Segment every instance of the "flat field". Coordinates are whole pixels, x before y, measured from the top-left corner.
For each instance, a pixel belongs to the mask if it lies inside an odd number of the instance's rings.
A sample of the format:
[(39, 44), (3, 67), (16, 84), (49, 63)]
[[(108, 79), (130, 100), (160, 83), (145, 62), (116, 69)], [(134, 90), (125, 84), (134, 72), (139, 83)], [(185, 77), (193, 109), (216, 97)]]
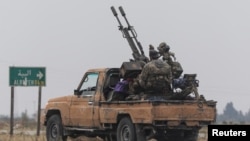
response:
[[(40, 131), (40, 135), (38, 137), (36, 134), (36, 130), (24, 129), (20, 130), (20, 129), (16, 130), (15, 130), (13, 135), (11, 137), (8, 130), (0, 130), (0, 141), (46, 141), (45, 131), (43, 130)], [(199, 135), (199, 140), (197, 141), (207, 141), (207, 128), (203, 128), (202, 130), (201, 128)], [(102, 141), (101, 139), (97, 138), (92, 138), (82, 137), (78, 137), (80, 138), (73, 139), (69, 139), (69, 141)], [(154, 141), (156, 140), (152, 140), (150, 141)]]
[[(8, 134), (0, 134), (0, 141), (46, 141), (46, 138), (44, 134), (39, 135), (41, 136), (32, 135), (18, 134), (14, 134), (16, 135), (11, 136)], [(69, 141), (103, 141), (97, 138), (92, 138), (80, 137), (76, 139), (69, 139)]]
[[(0, 130), (0, 141), (47, 141), (46, 139), (45, 132), (44, 130), (40, 131), (40, 135), (38, 137), (36, 130), (24, 129), (20, 130), (20, 129), (16, 130), (15, 130), (13, 135), (12, 136), (9, 134), (9, 130)], [(80, 138), (73, 139), (69, 138), (69, 141), (102, 141), (101, 139), (97, 138), (92, 138), (82, 137), (78, 137)]]

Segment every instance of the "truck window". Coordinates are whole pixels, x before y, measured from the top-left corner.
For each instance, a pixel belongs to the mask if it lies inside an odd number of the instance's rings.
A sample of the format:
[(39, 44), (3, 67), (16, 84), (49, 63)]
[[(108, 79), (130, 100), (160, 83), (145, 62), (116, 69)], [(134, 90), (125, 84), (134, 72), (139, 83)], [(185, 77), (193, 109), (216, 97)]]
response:
[(98, 73), (89, 73), (91, 74), (87, 74), (87, 76), (86, 76), (82, 85), (80, 89), (81, 92), (82, 90), (82, 95), (94, 95), (96, 88), (98, 77)]

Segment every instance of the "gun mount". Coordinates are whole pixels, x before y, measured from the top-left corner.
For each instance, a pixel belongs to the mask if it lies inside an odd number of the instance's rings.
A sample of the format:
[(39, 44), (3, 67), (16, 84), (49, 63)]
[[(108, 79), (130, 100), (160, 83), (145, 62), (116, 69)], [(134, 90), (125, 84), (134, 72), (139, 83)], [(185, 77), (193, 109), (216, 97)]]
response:
[(122, 66), (121, 67), (121, 72), (123, 77), (127, 77), (132, 75), (132, 77), (140, 72), (142, 68), (140, 67), (149, 61), (148, 57), (145, 56), (142, 45), (141, 44), (138, 40), (137, 38), (137, 34), (133, 26), (131, 26), (122, 7), (120, 5), (119, 10), (121, 14), (124, 18), (126, 22), (127, 26), (128, 27), (124, 27), (121, 22), (115, 9), (113, 5), (111, 8), (113, 14), (116, 18), (119, 24), (118, 29), (122, 32), (123, 38), (126, 38), (132, 51), (132, 55), (134, 59), (130, 59), (130, 62), (123, 62)]

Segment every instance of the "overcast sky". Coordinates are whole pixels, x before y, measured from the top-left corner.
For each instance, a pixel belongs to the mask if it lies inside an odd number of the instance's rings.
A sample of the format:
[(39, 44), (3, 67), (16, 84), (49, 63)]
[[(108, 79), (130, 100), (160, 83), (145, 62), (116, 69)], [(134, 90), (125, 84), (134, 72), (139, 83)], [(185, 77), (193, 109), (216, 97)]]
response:
[[(159, 0), (155, 1), (115, 0), (42, 0), (38, 1), (30, 0), (0, 0), (0, 50), (0, 114), (10, 115), (10, 102), (9, 67), (14, 66), (37, 67), (46, 67), (46, 86), (42, 88), (42, 108), (46, 104), (47, 100), (55, 97), (73, 94), (73, 91), (77, 86), (86, 70), (90, 68), (107, 67), (120, 67), (123, 61), (127, 61), (132, 58), (130, 49), (127, 42), (118, 29), (118, 24), (110, 9), (111, 6), (115, 6), (118, 11), (118, 6), (123, 6), (130, 24), (134, 26), (138, 34), (138, 39), (143, 46), (146, 55), (148, 55), (148, 48), (149, 44), (157, 46), (164, 41), (171, 46), (171, 51), (175, 53), (177, 60), (181, 63), (185, 73), (196, 73), (200, 83), (199, 92), (204, 95), (207, 100), (216, 100), (219, 114), (223, 112), (226, 103), (233, 102), (235, 108), (245, 113), (250, 109), (250, 88), (249, 84), (250, 72), (250, 67), (249, 63), (250, 57), (250, 0), (244, 0)], [(28, 114), (34, 114), (37, 110), (38, 92), (38, 87), (15, 87), (15, 115), (20, 115), (23, 111), (27, 110)], [(120, 17), (123, 24), (126, 22)]]

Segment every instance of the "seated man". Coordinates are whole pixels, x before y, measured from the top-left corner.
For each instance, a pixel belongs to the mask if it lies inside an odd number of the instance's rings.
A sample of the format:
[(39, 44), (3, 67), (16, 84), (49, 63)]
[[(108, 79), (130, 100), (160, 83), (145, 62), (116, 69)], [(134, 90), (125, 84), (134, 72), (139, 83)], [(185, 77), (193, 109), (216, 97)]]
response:
[(161, 59), (159, 59), (160, 55), (156, 50), (152, 49), (149, 53), (150, 58), (150, 62), (147, 63), (142, 70), (142, 71), (139, 77), (139, 83), (142, 88), (144, 88), (145, 92), (151, 94), (149, 93), (160, 95), (169, 93), (171, 90), (172, 74), (170, 65), (169, 65)]
[(107, 101), (120, 101), (125, 100), (125, 98), (129, 95), (128, 91), (129, 87), (129, 79), (124, 79), (124, 80), (117, 82), (117, 83), (112, 91), (109, 93)]

